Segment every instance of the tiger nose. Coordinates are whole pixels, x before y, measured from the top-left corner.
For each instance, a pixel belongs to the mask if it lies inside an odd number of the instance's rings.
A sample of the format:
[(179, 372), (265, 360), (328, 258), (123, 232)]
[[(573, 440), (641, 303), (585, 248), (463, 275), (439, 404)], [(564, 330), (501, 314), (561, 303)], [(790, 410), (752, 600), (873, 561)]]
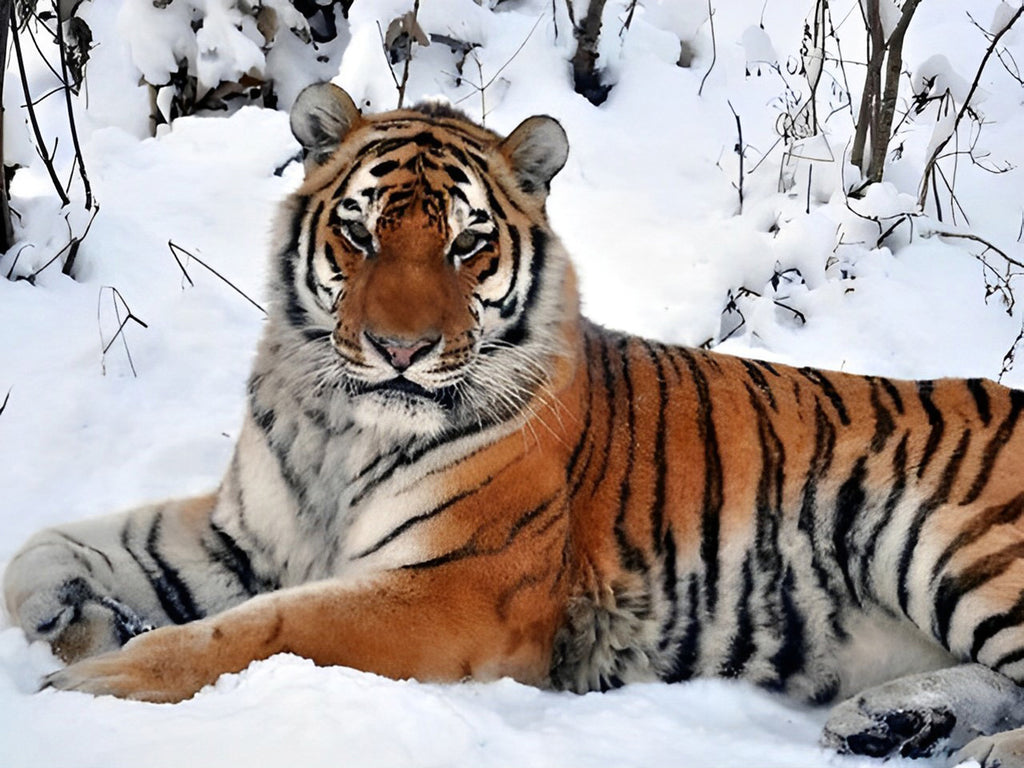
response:
[(429, 354), (437, 345), (440, 340), (440, 336), (429, 337), (416, 340), (412, 340), (394, 337), (379, 336), (366, 331), (365, 336), (370, 343), (396, 371), (401, 372), (409, 368), (413, 363)]

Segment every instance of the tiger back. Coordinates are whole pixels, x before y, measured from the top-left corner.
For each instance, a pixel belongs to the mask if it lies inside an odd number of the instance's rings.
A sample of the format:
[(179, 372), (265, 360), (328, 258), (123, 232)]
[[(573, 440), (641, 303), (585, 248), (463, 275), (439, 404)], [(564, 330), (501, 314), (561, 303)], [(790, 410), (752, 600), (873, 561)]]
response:
[(246, 415), (233, 459), (216, 494), (43, 531), (14, 558), (5, 575), (6, 605), (30, 636), (50, 640), (71, 664), (48, 680), (56, 687), (164, 701), (184, 699), (217, 677), (283, 650), (396, 677), (451, 681), (508, 675), (532, 684), (584, 692), (640, 681), (682, 681), (699, 675), (738, 678), (815, 703), (840, 699), (823, 738), (840, 751), (918, 756), (959, 750), (1014, 766), (1024, 720), (1024, 523), (1022, 393), (982, 380), (901, 381), (792, 367), (670, 346), (604, 329), (582, 318), (573, 269), (544, 211), (551, 180), (567, 160), (566, 134), (552, 117), (532, 117), (503, 138), (436, 104), (367, 116), (335, 85), (304, 90), (292, 111), (292, 130), (305, 150), (306, 182), (283, 204), (271, 266), (271, 310), (249, 382)]

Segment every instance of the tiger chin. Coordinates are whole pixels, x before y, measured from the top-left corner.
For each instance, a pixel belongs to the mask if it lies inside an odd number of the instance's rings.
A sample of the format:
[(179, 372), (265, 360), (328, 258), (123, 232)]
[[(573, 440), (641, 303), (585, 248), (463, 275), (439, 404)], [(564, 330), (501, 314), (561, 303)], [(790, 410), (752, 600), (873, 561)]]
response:
[(550, 116), (531, 117), (504, 138), (436, 104), (365, 116), (338, 87), (322, 83), (300, 94), (290, 119), (305, 154), (305, 182), (283, 205), (270, 259), (270, 314), (248, 384), (247, 407), (235, 452), (219, 487), (213, 494), (43, 530), (9, 563), (3, 583), (8, 611), (31, 639), (48, 640), (68, 664), (45, 681), (56, 688), (164, 702), (184, 700), (221, 676), (282, 651), (399, 678), (439, 681), (509, 677), (534, 685), (581, 692), (643, 681), (683, 681), (699, 676), (738, 678), (809, 702), (835, 703), (822, 742), (844, 753), (975, 758), (986, 765), (1024, 766), (1024, 433), (1019, 425), (1024, 394), (983, 380), (901, 381), (792, 367), (677, 347), (602, 329), (581, 316), (573, 269), (544, 212), (550, 182), (568, 158), (566, 133)]

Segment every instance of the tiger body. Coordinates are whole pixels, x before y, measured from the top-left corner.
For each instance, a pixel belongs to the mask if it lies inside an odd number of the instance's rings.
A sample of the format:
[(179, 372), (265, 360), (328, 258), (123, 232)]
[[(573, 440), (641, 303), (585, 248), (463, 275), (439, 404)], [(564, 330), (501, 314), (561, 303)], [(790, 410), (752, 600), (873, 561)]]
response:
[[(707, 675), (741, 678), (812, 702), (827, 702), (868, 690), (836, 708), (824, 741), (844, 751), (925, 755), (973, 744), (967, 756), (994, 756), (1012, 766), (1024, 713), (1024, 525), (1023, 430), (1017, 428), (1024, 394), (982, 380), (900, 381), (791, 367), (671, 346), (605, 330), (581, 317), (574, 272), (543, 211), (549, 181), (566, 160), (565, 134), (551, 118), (530, 118), (504, 140), (449, 110), (435, 106), (363, 117), (340, 88), (317, 85), (300, 96), (291, 119), (306, 152), (307, 180), (283, 207), (271, 271), (271, 312), (249, 382), (247, 410), (232, 462), (217, 493), (43, 531), (13, 559), (4, 577), (8, 609), (30, 636), (47, 639), (71, 665), (49, 678), (53, 686), (162, 701), (184, 699), (219, 676), (281, 651), (392, 676), (445, 681), (508, 675), (532, 684), (582, 692), (649, 680), (679, 681)], [(951, 704), (936, 705), (927, 693), (938, 686)], [(894, 711), (919, 715), (909, 732)], [(970, 741), (1002, 730), (1002, 742)]]

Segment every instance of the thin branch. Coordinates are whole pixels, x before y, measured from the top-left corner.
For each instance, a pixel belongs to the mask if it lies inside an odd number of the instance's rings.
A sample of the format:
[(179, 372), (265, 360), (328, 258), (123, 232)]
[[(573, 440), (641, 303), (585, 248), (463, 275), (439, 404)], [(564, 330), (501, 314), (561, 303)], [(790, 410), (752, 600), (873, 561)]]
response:
[[(105, 356), (116, 340), (120, 337), (122, 341), (133, 376), (137, 377), (137, 372), (133, 362), (124, 329), (131, 320), (145, 328), (149, 326), (134, 314), (119, 291), (114, 286), (103, 286), (100, 290), (97, 305), (97, 322), (102, 347), (101, 356), (101, 365), (105, 374)], [(104, 342), (101, 317), (102, 299), (104, 289), (110, 290), (116, 319), (118, 323), (117, 330), (108, 342)], [(119, 300), (127, 315), (122, 319), (118, 302)]]
[[(19, 38), (19, 33), (13, 12), (10, 19), (11, 34), (19, 71), (22, 88), (28, 113), (37, 144), (38, 149), (46, 146), (31, 101), (31, 97), (24, 60)], [(53, 166), (52, 158), (44, 158), (44, 162), (54, 187), (63, 206), (70, 205), (70, 200), (65, 192)]]
[(70, 83), (70, 75), (67, 63), (67, 46), (63, 31), (64, 25), (59, 16), (56, 0), (54, 0), (54, 9), (57, 14), (57, 38), (59, 54), (68, 120), (71, 138), (80, 177), (82, 181), (85, 195), (84, 208), (91, 211), (93, 205), (92, 192), (80, 144), (73, 107)]
[(739, 212), (742, 215), (744, 199), (744, 151), (741, 120), (732, 105), (730, 101), (726, 101), (734, 117), (737, 126), (738, 138), (736, 146), (736, 151), (739, 157), (739, 178), (738, 182)]
[(705, 83), (715, 66), (717, 59), (717, 46), (714, 22), (714, 10), (711, 4), (711, 0), (707, 0), (708, 14), (712, 44), (712, 60), (708, 69), (705, 73), (701, 81), (698, 91), (698, 96), (701, 96)]
[(265, 309), (237, 286), (215, 269), (191, 252), (169, 240), (168, 245), (170, 252), (178, 265), (189, 284), (194, 287), (195, 284), (188, 273), (186, 268), (179, 257), (179, 253), (188, 258), (195, 261), (226, 284), (264, 314), (267, 314)]
[(1024, 269), (1024, 262), (1019, 261), (1011, 257), (1004, 251), (993, 244), (981, 236), (971, 233), (961, 233), (946, 231), (937, 231), (932, 234), (940, 237), (964, 239), (980, 243), (985, 246), (986, 252), (990, 250), (996, 253), (1009, 263), (1019, 268)]
[(6, 408), (9, 402), (10, 394), (12, 390), (10, 388), (6, 394), (4, 399), (2, 403), (0, 403), (0, 415), (2, 415)]
[(961, 122), (979, 85), (981, 76), (999, 41), (1011, 28), (1024, 13), (1024, 6), (1021, 6), (999, 32), (994, 35), (976, 72), (974, 79), (968, 92), (955, 119), (951, 133), (937, 146), (926, 164), (919, 192), (918, 203), (919, 207), (923, 209), (927, 198), (929, 181), (934, 175), (935, 167), (943, 150), (950, 140), (957, 132)]

